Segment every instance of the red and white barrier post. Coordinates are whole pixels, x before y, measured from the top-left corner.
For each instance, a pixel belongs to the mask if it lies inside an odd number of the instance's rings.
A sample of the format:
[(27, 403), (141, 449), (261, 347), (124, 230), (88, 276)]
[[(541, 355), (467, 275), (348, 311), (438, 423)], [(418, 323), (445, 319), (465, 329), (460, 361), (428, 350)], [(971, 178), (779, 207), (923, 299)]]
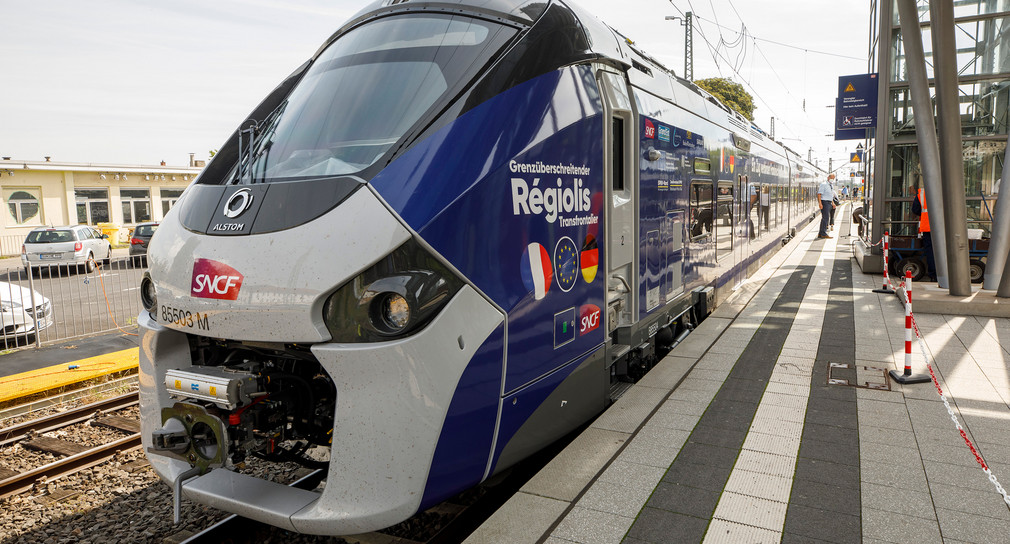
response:
[(906, 271), (904, 284), (905, 298), (905, 339), (904, 362), (904, 370), (901, 375), (895, 370), (891, 370), (889, 373), (894, 380), (902, 384), (931, 382), (931, 377), (925, 374), (913, 375), (911, 369), (912, 347), (912, 343), (914, 336), (913, 329), (912, 306), (912, 284), (911, 271)]
[(888, 265), (889, 251), (889, 235), (886, 230), (883, 235), (883, 283), (881, 289), (874, 289), (873, 292), (877, 293), (894, 294), (894, 291), (890, 287), (888, 272), (889, 264)]

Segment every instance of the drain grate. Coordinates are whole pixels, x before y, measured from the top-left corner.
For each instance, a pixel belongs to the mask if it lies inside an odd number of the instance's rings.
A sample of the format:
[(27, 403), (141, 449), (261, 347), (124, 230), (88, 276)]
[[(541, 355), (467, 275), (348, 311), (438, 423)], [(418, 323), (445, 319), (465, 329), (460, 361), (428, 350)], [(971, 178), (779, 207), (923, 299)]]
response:
[[(878, 390), (891, 391), (887, 369), (869, 366), (840, 363), (828, 363), (827, 385), (839, 385)], [(879, 382), (874, 379), (877, 375), (881, 376)]]

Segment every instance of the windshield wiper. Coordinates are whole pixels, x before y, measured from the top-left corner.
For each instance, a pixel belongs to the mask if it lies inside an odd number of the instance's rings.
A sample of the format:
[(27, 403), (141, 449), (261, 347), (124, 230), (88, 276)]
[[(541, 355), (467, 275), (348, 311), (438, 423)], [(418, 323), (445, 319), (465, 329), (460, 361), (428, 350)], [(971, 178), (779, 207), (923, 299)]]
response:
[[(287, 99), (278, 105), (274, 110), (260, 121), (249, 119), (244, 124), (248, 127), (239, 129), (238, 150), (238, 159), (235, 171), (235, 176), (229, 184), (238, 184), (246, 175), (249, 169), (261, 155), (269, 150), (272, 145), (272, 140), (267, 139), (276, 131), (277, 121), (287, 105)], [(242, 144), (247, 141), (247, 146)]]

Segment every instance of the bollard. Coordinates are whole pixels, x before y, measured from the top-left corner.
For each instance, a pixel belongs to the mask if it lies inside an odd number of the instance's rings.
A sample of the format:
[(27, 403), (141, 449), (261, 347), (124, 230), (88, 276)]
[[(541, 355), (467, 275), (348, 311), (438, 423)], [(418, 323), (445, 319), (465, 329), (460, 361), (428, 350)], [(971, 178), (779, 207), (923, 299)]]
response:
[(911, 301), (912, 299), (911, 290), (912, 284), (911, 271), (906, 271), (904, 287), (905, 289), (905, 342), (904, 365), (904, 372), (900, 375), (895, 369), (888, 372), (894, 380), (901, 384), (920, 383), (931, 382), (930, 376), (923, 374), (913, 375), (911, 371), (911, 359), (913, 335)]
[(890, 287), (888, 272), (889, 240), (889, 235), (886, 230), (883, 235), (883, 283), (881, 289), (874, 289), (873, 292), (877, 293), (894, 294), (894, 291)]

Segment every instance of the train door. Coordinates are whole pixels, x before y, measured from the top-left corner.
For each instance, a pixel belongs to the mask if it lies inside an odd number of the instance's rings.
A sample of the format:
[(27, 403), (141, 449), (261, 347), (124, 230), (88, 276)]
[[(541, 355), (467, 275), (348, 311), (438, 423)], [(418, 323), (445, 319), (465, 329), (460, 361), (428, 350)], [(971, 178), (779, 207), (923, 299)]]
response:
[(636, 311), (635, 305), (637, 300), (637, 273), (635, 269), (637, 250), (637, 193), (635, 169), (638, 164), (635, 151), (637, 127), (631, 99), (627, 85), (622, 75), (601, 70), (598, 75), (600, 86), (603, 92), (605, 121), (604, 142), (605, 157), (604, 164), (606, 193), (607, 221), (606, 263), (607, 277), (607, 332), (612, 332), (618, 327), (632, 324)]

